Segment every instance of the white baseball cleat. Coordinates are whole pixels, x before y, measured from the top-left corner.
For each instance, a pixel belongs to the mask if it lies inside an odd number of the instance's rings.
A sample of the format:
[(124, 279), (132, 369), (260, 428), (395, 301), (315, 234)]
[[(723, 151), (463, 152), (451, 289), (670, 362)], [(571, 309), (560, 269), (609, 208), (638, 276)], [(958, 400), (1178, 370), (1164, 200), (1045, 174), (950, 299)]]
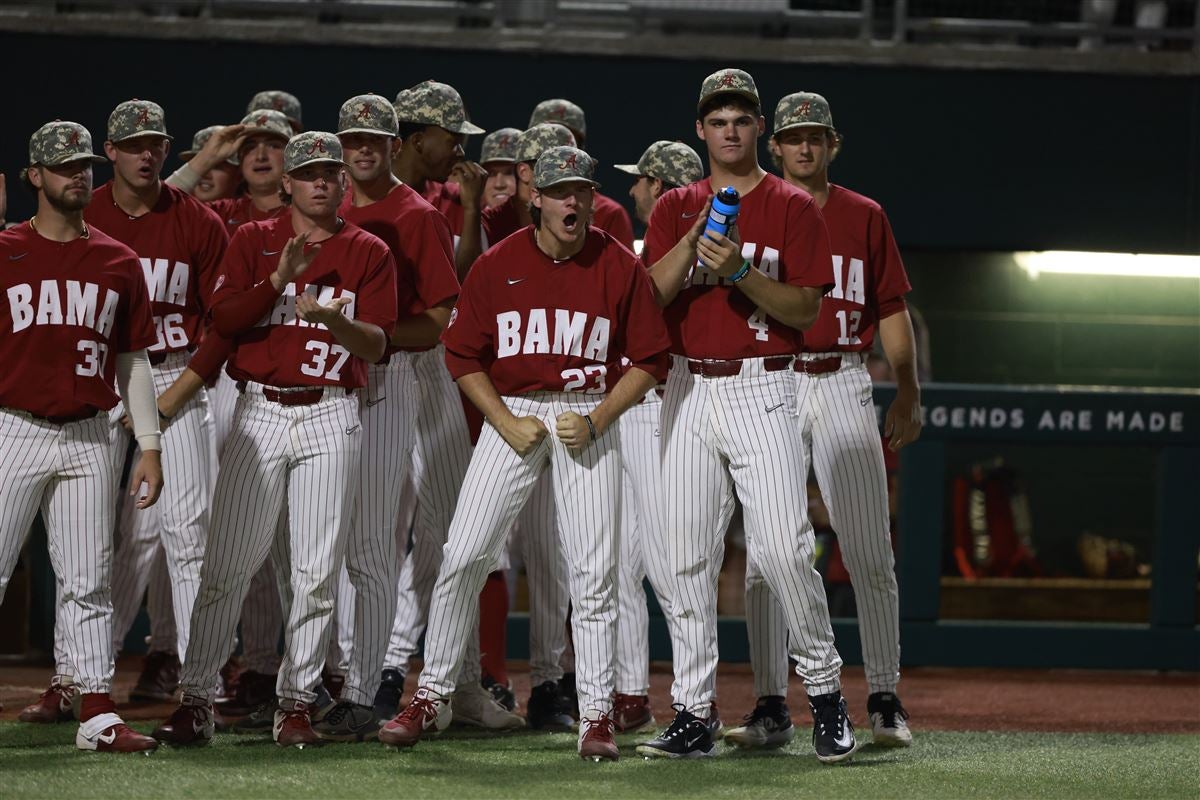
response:
[(493, 730), (512, 730), (524, 728), (526, 724), (524, 718), (507, 710), (496, 701), (495, 697), (478, 683), (470, 682), (457, 688), (450, 701), (454, 720), (461, 724)]

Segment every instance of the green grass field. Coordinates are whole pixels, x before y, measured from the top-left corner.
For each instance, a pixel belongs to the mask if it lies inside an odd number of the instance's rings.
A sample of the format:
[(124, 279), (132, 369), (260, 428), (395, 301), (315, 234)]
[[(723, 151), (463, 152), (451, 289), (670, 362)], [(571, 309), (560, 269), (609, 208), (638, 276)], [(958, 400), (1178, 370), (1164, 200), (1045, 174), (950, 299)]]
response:
[(623, 760), (615, 764), (582, 762), (575, 755), (572, 735), (526, 733), (494, 738), (449, 734), (405, 752), (391, 751), (376, 743), (284, 751), (263, 737), (222, 735), (208, 748), (178, 751), (162, 748), (151, 757), (99, 755), (74, 750), (74, 725), (45, 727), (0, 722), (0, 797), (117, 798), (283, 797), (290, 798), (460, 798), (695, 797), (699, 800), (724, 797), (911, 798), (1152, 798), (1197, 797), (1200, 735), (1153, 735), (918, 732), (915, 746), (904, 751), (864, 747), (849, 766), (824, 766), (815, 761), (805, 728), (787, 749), (766, 753), (742, 754), (720, 744), (719, 758), (684, 762), (645, 761), (632, 751), (639, 737), (622, 737)]

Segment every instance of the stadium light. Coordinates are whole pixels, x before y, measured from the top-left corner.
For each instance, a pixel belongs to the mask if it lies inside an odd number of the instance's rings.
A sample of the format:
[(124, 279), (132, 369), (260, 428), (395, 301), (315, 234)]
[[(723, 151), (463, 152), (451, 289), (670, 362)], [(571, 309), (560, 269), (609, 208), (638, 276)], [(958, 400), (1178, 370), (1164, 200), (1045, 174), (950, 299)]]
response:
[(1031, 280), (1036, 280), (1043, 273), (1085, 275), (1177, 278), (1200, 279), (1200, 257), (1179, 255), (1140, 254), (1072, 251), (1042, 251), (1038, 252), (1014, 252), (1014, 260), (1028, 275)]

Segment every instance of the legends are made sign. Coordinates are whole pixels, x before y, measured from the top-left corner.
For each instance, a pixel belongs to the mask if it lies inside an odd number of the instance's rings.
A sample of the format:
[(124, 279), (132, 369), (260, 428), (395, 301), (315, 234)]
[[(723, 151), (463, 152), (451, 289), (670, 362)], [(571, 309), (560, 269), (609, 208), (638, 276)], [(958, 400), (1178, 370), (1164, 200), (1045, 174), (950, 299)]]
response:
[[(931, 383), (922, 387), (923, 438), (975, 440), (1006, 440), (1163, 445), (1200, 445), (1200, 390), (1046, 386), (1009, 386)], [(874, 392), (875, 411), (880, 425), (895, 394), (894, 384), (878, 384)]]

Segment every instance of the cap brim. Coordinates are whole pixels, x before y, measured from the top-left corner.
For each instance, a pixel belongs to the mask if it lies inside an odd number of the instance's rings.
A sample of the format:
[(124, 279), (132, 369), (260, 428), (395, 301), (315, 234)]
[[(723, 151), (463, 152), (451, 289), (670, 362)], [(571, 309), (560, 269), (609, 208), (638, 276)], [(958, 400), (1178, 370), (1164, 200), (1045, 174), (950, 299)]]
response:
[(738, 95), (752, 101), (757, 106), (761, 106), (760, 98), (756, 95), (746, 90), (734, 89), (722, 89), (724, 90), (709, 93), (701, 98), (697, 106), (697, 111), (701, 108), (710, 100), (714, 97), (724, 94), (731, 94)]
[(389, 132), (371, 128), (358, 127), (337, 131), (335, 135), (339, 136), (347, 134), (364, 134), (384, 136), (389, 136), (394, 138), (398, 137), (398, 132)]
[(472, 135), (485, 134), (485, 130), (473, 124), (468, 121), (464, 121), (457, 130), (449, 129), (453, 132), (463, 134)]
[(346, 163), (342, 160), (327, 158), (318, 158), (314, 159), (310, 159), (286, 169), (285, 172), (289, 174), (304, 167), (315, 164), (324, 163), (335, 164), (339, 166), (345, 167)]
[(618, 170), (635, 176), (639, 176), (643, 174), (636, 164), (614, 164), (612, 167)]
[(590, 184), (594, 188), (599, 189), (601, 184), (595, 181), (579, 177), (565, 177), (540, 186), (534, 185), (536, 189), (540, 190), (564, 183), (571, 182), (581, 182)]
[(89, 154), (79, 153), (51, 164), (40, 162), (31, 163), (29, 166), (40, 166), (52, 167), (59, 166), (77, 161), (85, 160), (95, 164), (104, 164), (109, 163), (107, 158), (94, 154)]
[(116, 143), (127, 140), (144, 136), (156, 136), (171, 141), (175, 138), (165, 133), (154, 131), (141, 131), (116, 139), (109, 138), (109, 141)]
[(276, 130), (262, 127), (246, 127), (243, 131), (242, 136), (248, 136), (256, 134), (260, 134), (274, 136), (284, 139), (285, 141), (290, 139), (293, 134), (286, 135)]
[(517, 163), (515, 158), (507, 157), (494, 157), (486, 160), (482, 159), (478, 162), (482, 165), (491, 164), (513, 164)]
[(773, 135), (795, 128), (810, 127), (816, 127), (825, 128), (831, 130), (836, 130), (833, 126), (822, 123), (814, 122), (800, 122), (787, 125), (783, 127), (775, 129), (772, 134)]

